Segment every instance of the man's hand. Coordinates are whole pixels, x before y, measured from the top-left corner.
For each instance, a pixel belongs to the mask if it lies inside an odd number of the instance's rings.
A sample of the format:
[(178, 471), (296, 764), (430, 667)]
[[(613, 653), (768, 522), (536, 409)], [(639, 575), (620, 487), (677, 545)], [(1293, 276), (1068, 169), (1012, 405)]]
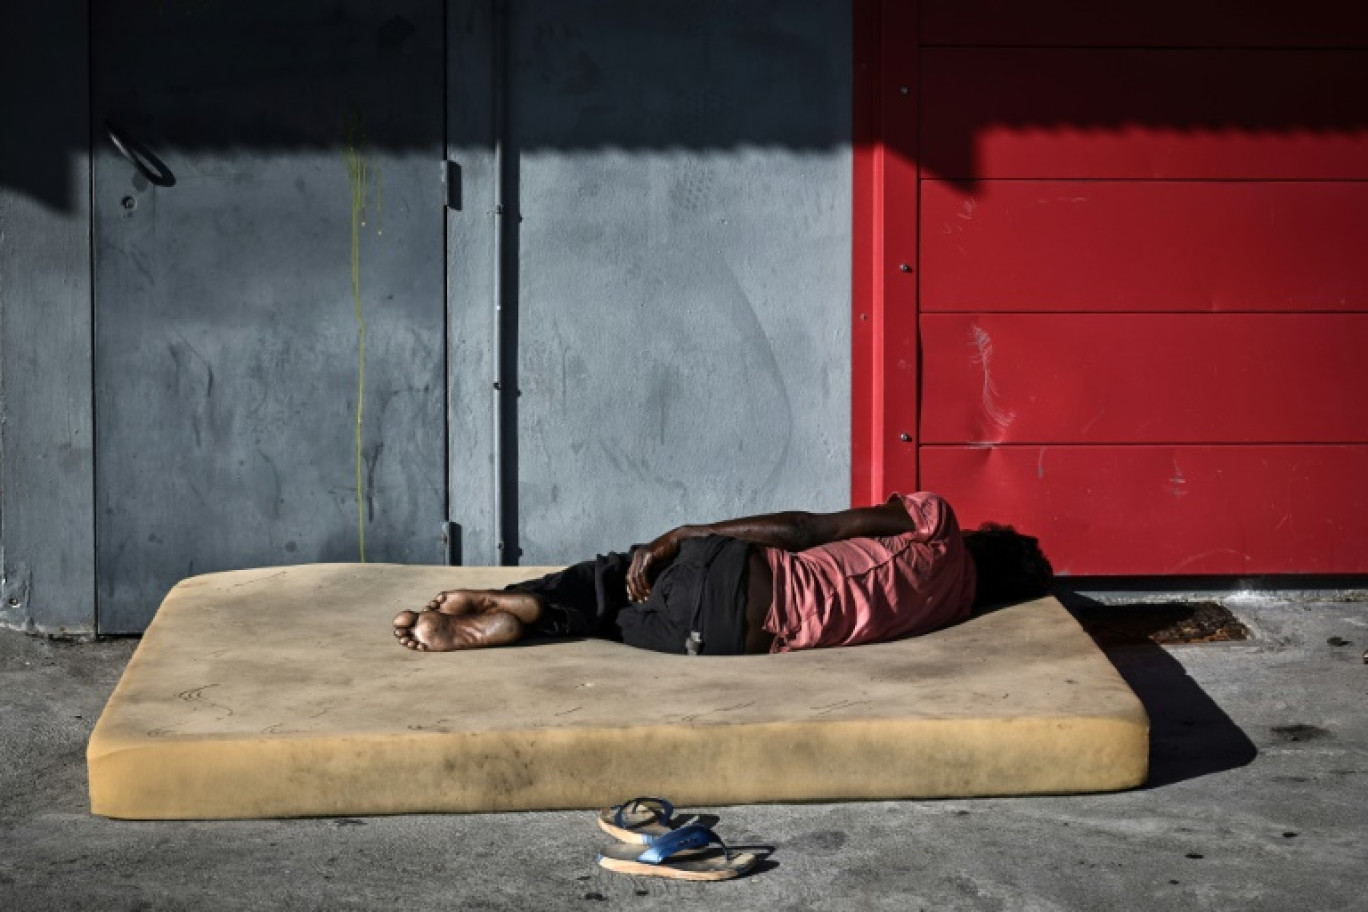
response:
[(643, 602), (649, 597), (653, 582), (658, 575), (677, 556), (683, 536), (682, 530), (678, 528), (662, 535), (650, 543), (636, 549), (626, 579), (627, 595), (632, 602)]

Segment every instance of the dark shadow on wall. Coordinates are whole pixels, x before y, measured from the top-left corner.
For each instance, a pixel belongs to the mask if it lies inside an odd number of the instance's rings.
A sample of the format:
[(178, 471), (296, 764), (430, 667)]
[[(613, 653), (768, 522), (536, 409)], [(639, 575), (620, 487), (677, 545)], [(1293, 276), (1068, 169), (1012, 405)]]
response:
[(89, 127), (82, 113), (88, 111), (88, 23), (83, 3), (31, 4), (13, 4), (3, 11), (6, 51), (0, 55), (0, 113), (0, 194), (14, 190), (65, 214), (76, 210), (76, 201), (87, 188), (81, 186), (88, 152)]
[[(444, 95), (444, 16), (473, 29), (489, 29), (491, 0), (425, 0), (405, 0), (379, 5), (358, 0), (309, 0), (263, 8), (198, 0), (103, 0), (89, 3), (90, 56), (70, 50), (88, 34), (80, 7), (53, 12), (45, 5), (21, 4), (7, 11), (6, 85), (29, 87), (6, 95), (6, 123), (27, 126), (0, 134), (0, 186), (68, 211), (83, 188), (72, 186), (71, 165), (86, 155), (88, 136), (100, 148), (106, 120), (176, 169), (179, 152), (341, 151), (348, 112), (366, 111), (367, 141), (374, 148), (439, 154), (444, 145), (479, 145), (488, 135), (488, 124), (450, 111), (449, 121), (412, 116), (431, 100), (394, 96), (384, 75), (393, 67), (424, 68), (431, 93)], [(849, 4), (844, 0), (804, 3), (802, 17), (785, 0), (667, 0), (645, 4), (632, 0), (506, 0), (513, 31), (509, 66), (531, 108), (519, 141), (522, 149), (732, 149), (751, 146), (804, 150), (843, 147), (850, 143), (850, 85), (832, 85), (825, 67), (812, 65), (814, 42), (829, 33), (841, 36), (838, 54), (848, 58)], [(90, 117), (85, 129), (60, 128), (85, 102), (88, 86)], [(710, 88), (695, 85), (700, 65), (711, 70)]]
[[(89, 132), (62, 126), (92, 88), (92, 123), (111, 120), (174, 166), (175, 150), (251, 151), (338, 149), (346, 111), (367, 110), (370, 141), (377, 149), (440, 149), (445, 125), (402, 115), (407, 101), (386, 92), (384, 72), (398, 61), (424, 55), (432, 59), (431, 91), (442, 93), (442, 0), (407, 0), (377, 7), (355, 0), (324, 0), (276, 5), (266, 15), (246, 5), (184, 1), (107, 0), (90, 4), (90, 76), (81, 71), (87, 27), (81, 7), (23, 4), (7, 11), (6, 85), (25, 87), (6, 95), (6, 123), (25, 125), (0, 134), (0, 185), (67, 210), (73, 199), (72, 163), (85, 155)], [(849, 85), (831, 86), (821, 66), (811, 66), (814, 19), (848, 22), (854, 0), (804, 4), (805, 18), (783, 1), (671, 0), (667, 2), (507, 0), (517, 30), (510, 65), (536, 93), (537, 114), (522, 137), (523, 150), (829, 148), (851, 143)], [(1133, 140), (1137, 132), (1300, 137), (1360, 134), (1368, 125), (1368, 36), (1360, 14), (1347, 12), (1338, 47), (1251, 49), (1224, 47), (923, 47), (919, 50), (921, 142), (913, 148), (892, 132), (892, 151), (919, 162), (928, 173), (970, 189), (984, 175), (983, 139), (1004, 131), (1030, 136), (1104, 133)], [(450, 0), (448, 16), (487, 23), (490, 0)], [(700, 64), (721, 75), (726, 91), (697, 86), (691, 76)], [(459, 115), (446, 135), (457, 145), (485, 134), (474, 122), (464, 134)], [(1160, 177), (1171, 165), (1157, 159), (1138, 163)], [(848, 32), (833, 28), (835, 39), (848, 44)]]
[[(925, 47), (920, 50), (920, 144), (912, 154), (928, 177), (942, 178), (969, 192), (984, 178), (1312, 178), (1326, 176), (1316, 164), (1346, 178), (1366, 175), (1358, 150), (1368, 133), (1368, 47), (1322, 49)], [(1278, 151), (1279, 144), (1298, 143), (1296, 155)]]

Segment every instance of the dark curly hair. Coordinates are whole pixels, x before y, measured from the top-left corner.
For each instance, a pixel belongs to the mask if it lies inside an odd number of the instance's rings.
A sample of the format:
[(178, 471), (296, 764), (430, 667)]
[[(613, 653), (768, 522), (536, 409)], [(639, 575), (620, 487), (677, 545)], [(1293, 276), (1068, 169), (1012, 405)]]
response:
[(1017, 532), (1012, 526), (985, 522), (977, 530), (964, 533), (965, 544), (975, 562), (977, 573), (976, 594), (973, 607), (977, 609), (996, 604), (1018, 602), (1040, 597), (1048, 593), (1053, 579), (1052, 566), (1041, 550), (1037, 539)]

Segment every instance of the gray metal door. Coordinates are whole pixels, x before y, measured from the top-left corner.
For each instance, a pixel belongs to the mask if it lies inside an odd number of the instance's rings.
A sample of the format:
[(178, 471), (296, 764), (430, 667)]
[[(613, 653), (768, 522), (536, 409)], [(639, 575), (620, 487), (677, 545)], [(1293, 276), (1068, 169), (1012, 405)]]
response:
[(444, 10), (441, 0), (308, 0), (264, 6), (212, 1), (103, 0), (91, 4), (93, 49), (97, 594), (101, 632), (140, 631), (169, 587), (186, 575), (237, 567), (324, 561), (438, 561), (438, 524), (446, 516), (443, 219), (439, 169), (444, 141)]

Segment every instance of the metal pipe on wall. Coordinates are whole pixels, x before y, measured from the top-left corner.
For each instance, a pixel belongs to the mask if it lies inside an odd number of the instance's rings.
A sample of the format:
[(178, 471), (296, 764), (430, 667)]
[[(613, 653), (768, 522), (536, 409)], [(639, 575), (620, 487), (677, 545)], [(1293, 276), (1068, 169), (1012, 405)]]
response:
[(494, 329), (495, 379), (493, 383), (493, 456), (495, 475), (492, 495), (496, 554), (501, 565), (516, 564), (520, 550), (517, 542), (516, 453), (516, 268), (510, 268), (509, 256), (516, 256), (516, 243), (510, 244), (510, 233), (516, 229), (516, 214), (509, 210), (516, 197), (515, 181), (517, 177), (509, 148), (508, 96), (509, 86), (508, 45), (509, 15), (506, 0), (491, 0), (493, 49), (492, 82), (492, 123), (494, 179)]

